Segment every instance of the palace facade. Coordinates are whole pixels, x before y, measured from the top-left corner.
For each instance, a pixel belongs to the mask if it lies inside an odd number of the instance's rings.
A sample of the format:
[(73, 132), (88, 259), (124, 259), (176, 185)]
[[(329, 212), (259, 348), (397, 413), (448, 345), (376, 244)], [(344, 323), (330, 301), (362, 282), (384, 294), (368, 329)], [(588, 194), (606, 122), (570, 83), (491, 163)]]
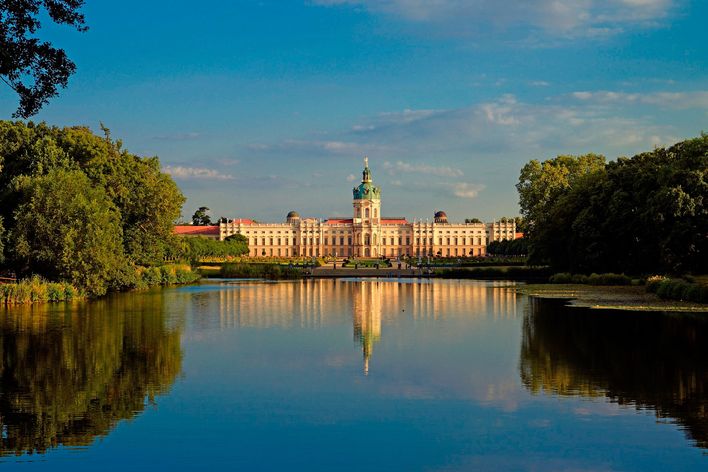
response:
[(327, 256), (368, 258), (410, 256), (438, 256), (447, 257), (480, 256), (485, 254), (488, 241), (515, 239), (515, 221), (504, 219), (490, 223), (449, 223), (444, 211), (436, 211), (432, 221), (415, 220), (411, 223), (403, 217), (384, 217), (381, 211), (381, 189), (373, 183), (371, 171), (366, 158), (361, 183), (353, 189), (353, 218), (331, 218), (327, 219), (303, 218), (295, 211), (290, 211), (283, 223), (262, 223), (249, 219), (234, 219), (210, 227), (184, 226), (174, 228), (177, 233), (187, 236), (213, 237), (222, 240), (234, 234), (241, 234), (247, 238), (251, 257), (322, 257)]

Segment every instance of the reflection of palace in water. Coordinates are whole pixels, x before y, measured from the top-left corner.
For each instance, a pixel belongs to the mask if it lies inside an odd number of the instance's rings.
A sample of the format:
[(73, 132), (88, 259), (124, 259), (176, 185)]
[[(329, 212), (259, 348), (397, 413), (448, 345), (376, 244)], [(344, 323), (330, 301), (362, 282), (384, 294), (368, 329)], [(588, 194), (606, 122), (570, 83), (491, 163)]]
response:
[(218, 297), (207, 297), (195, 307), (197, 311), (195, 323), (199, 324), (199, 312), (205, 312), (204, 321), (211, 319), (207, 315), (215, 308), (210, 303), (218, 303), (219, 329), (226, 329), (234, 327), (249, 328), (318, 328), (329, 323), (341, 323), (343, 318), (350, 318), (353, 324), (354, 339), (361, 344), (364, 360), (364, 372), (368, 372), (369, 363), (375, 344), (381, 340), (383, 325), (403, 316), (414, 319), (435, 318), (446, 316), (482, 317), (491, 314), (496, 318), (510, 318), (516, 316), (516, 295), (513, 290), (502, 289), (510, 286), (507, 282), (441, 281), (404, 281), (380, 279), (351, 281), (344, 279), (270, 283), (266, 282), (243, 282), (228, 284), (219, 292)]

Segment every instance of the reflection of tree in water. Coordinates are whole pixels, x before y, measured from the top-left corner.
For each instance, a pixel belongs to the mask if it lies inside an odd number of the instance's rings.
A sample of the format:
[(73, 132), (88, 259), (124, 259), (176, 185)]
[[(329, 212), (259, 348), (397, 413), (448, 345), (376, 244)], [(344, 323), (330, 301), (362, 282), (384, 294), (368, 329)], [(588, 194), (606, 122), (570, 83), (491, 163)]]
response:
[(546, 300), (534, 300), (524, 321), (520, 366), (522, 383), (533, 393), (544, 392), (562, 395), (605, 396), (618, 403), (653, 409), (658, 417), (675, 419), (699, 447), (708, 448), (708, 320), (704, 317), (674, 316), (651, 313), (626, 313), (563, 307), (560, 303)]
[(1, 314), (0, 321), (0, 423), (2, 429), (0, 455), (42, 452), (59, 445), (74, 446), (88, 445), (98, 436), (107, 434), (119, 420), (133, 417), (158, 395), (167, 391), (181, 370), (180, 330), (167, 328), (160, 297), (156, 295), (127, 294), (94, 303), (68, 306), (63, 309), (48, 305), (22, 308)]

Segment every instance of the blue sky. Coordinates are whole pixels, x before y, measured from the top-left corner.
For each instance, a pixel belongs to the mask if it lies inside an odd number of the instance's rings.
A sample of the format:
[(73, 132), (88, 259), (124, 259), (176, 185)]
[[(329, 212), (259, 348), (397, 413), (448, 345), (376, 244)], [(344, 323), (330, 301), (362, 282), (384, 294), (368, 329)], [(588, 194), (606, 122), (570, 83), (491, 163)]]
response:
[[(351, 214), (351, 189), (360, 177), (363, 156), (368, 154), (375, 180), (383, 189), (382, 204), (384, 215), (424, 218), (443, 208), (454, 221), (476, 216), (485, 220), (519, 213), (515, 185), (521, 166), (530, 159), (548, 159), (558, 154), (601, 153), (612, 159), (708, 132), (708, 31), (708, 2), (694, 0), (367, 0), (161, 1), (88, 2), (84, 10), (91, 30), (83, 34), (48, 24), (41, 33), (66, 50), (79, 68), (68, 87), (35, 118), (60, 126), (82, 124), (97, 130), (101, 121), (134, 153), (158, 156), (188, 197), (183, 214), (188, 218), (199, 205), (210, 206), (213, 215), (280, 221), (291, 208), (309, 217), (343, 216)], [(0, 88), (0, 117), (10, 118), (17, 101), (7, 88)]]

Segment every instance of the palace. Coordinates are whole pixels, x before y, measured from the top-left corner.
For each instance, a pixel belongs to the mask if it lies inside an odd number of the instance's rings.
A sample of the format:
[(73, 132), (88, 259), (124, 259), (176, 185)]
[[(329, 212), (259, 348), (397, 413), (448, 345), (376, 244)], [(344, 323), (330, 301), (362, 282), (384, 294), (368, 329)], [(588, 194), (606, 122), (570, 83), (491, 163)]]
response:
[(322, 257), (327, 256), (368, 258), (410, 256), (436, 256), (449, 257), (480, 256), (485, 254), (487, 242), (515, 238), (515, 223), (513, 219), (497, 221), (490, 223), (449, 223), (444, 211), (436, 211), (432, 222), (417, 220), (410, 222), (402, 217), (383, 217), (381, 211), (381, 189), (373, 183), (371, 171), (366, 157), (361, 184), (353, 189), (353, 218), (332, 218), (328, 219), (302, 218), (296, 211), (289, 211), (284, 223), (262, 223), (249, 219), (236, 219), (220, 222), (219, 226), (176, 226), (175, 233), (187, 236), (202, 236), (222, 240), (231, 235), (240, 234), (247, 238), (251, 257)]

